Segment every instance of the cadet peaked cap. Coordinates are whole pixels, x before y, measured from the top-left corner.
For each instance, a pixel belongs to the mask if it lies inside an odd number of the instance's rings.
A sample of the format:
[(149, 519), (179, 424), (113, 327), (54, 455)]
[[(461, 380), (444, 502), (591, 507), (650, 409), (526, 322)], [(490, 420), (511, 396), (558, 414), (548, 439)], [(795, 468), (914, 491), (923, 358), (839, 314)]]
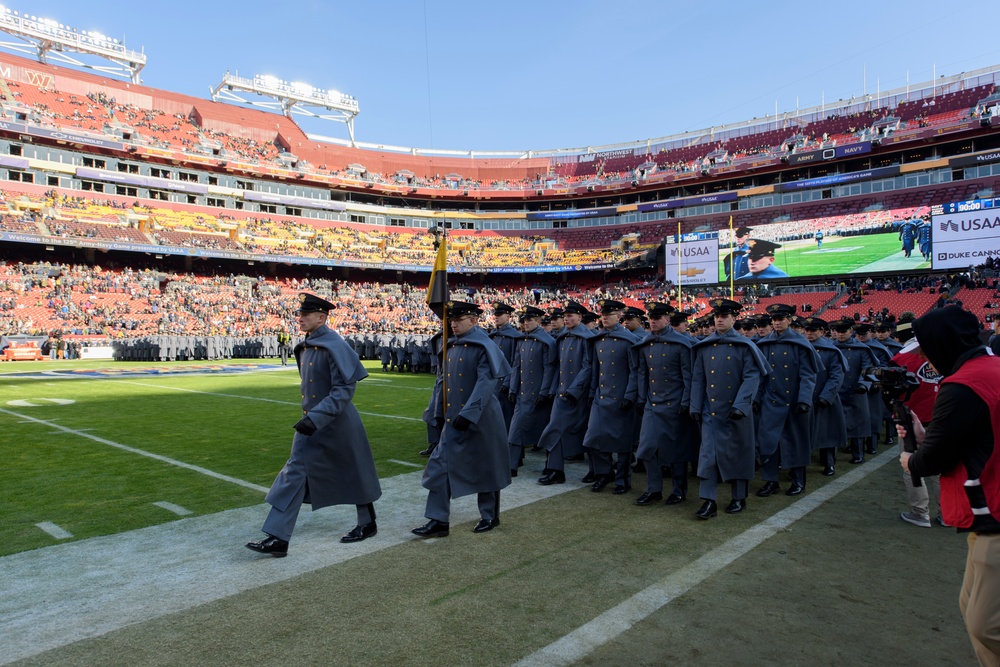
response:
[(767, 306), (766, 311), (772, 318), (777, 317), (790, 317), (795, 315), (797, 308), (793, 305), (775, 303)]
[(304, 313), (319, 312), (328, 313), (336, 307), (333, 304), (317, 296), (310, 293), (299, 293), (299, 300), (300, 305), (298, 313), (306, 314)]
[(628, 306), (625, 311), (624, 316), (627, 319), (632, 318), (643, 319), (646, 314), (645, 311), (633, 306)]
[(896, 327), (893, 323), (889, 322), (877, 322), (874, 327), (875, 331), (880, 332), (890, 332), (894, 331)]
[(688, 320), (691, 314), (691, 313), (684, 311), (674, 311), (670, 316), (670, 326), (678, 326)]
[(791, 326), (797, 328), (804, 328), (805, 317), (797, 316), (793, 316), (791, 319)]
[(772, 319), (770, 315), (766, 314), (761, 314), (755, 317), (755, 327), (770, 326), (772, 323)]
[(603, 299), (598, 301), (598, 306), (599, 304), (601, 314), (609, 314), (614, 312), (625, 311), (627, 307), (623, 302), (610, 299)]
[(748, 235), (752, 233), (753, 229), (749, 227), (742, 226), (735, 229), (735, 236), (744, 236)]
[(872, 329), (872, 325), (868, 323), (864, 322), (857, 322), (854, 327), (855, 333), (860, 334), (865, 334), (869, 333)]
[(589, 312), (586, 308), (579, 303), (575, 301), (568, 301), (563, 311), (566, 314), (574, 314), (584, 315)]
[(646, 302), (647, 314), (650, 319), (663, 317), (675, 312), (674, 307), (667, 303), (657, 302), (649, 301), (651, 302)]
[(552, 319), (563, 318), (565, 311), (561, 308), (556, 307), (552, 309), (549, 314)]
[(551, 323), (551, 319), (548, 315), (544, 315), (541, 320), (541, 324), (546, 325), (552, 324)]
[(750, 260), (757, 260), (769, 256), (773, 257), (776, 249), (781, 248), (783, 245), (760, 239), (752, 239), (746, 243), (749, 247), (748, 256)]
[(477, 304), (460, 301), (450, 301), (446, 304), (448, 316), (454, 318), (470, 315), (481, 315), (483, 311)]
[(506, 314), (508, 315), (512, 314), (516, 312), (515, 308), (505, 303), (499, 302), (495, 302), (493, 315), (502, 315)]
[(847, 331), (855, 326), (855, 322), (852, 318), (844, 317), (828, 323), (833, 330), (843, 332)]
[(737, 315), (742, 309), (742, 305), (735, 301), (723, 298), (717, 298), (709, 301), (709, 304), (713, 309), (714, 314), (723, 315)]
[(521, 319), (538, 319), (544, 317), (545, 313), (544, 311), (536, 307), (530, 306), (526, 306), (520, 314)]
[(599, 315), (593, 312), (587, 311), (582, 317), (582, 321), (585, 325), (596, 321), (599, 319)]
[(829, 329), (829, 324), (823, 319), (816, 317), (809, 317), (803, 319), (803, 327), (807, 330), (825, 330)]

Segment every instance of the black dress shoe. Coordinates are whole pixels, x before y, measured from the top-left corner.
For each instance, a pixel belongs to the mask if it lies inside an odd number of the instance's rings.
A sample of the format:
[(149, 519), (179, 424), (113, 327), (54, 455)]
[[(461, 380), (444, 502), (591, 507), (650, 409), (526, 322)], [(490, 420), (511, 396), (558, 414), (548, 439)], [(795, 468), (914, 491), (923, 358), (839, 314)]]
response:
[(646, 472), (645, 462), (639, 459), (632, 467), (632, 472), (642, 474)]
[(590, 489), (594, 492), (599, 492), (603, 490), (612, 480), (612, 475), (596, 475), (595, 480)]
[(245, 547), (259, 553), (268, 554), (278, 558), (287, 556), (288, 546), (288, 542), (272, 536), (268, 536), (267, 538), (259, 541), (246, 543)]
[(570, 462), (578, 462), (584, 460), (584, 454), (580, 453), (572, 456), (564, 457), (564, 460)]
[(835, 470), (834, 466), (825, 466), (822, 472), (823, 477), (824, 476), (832, 476), (835, 474)]
[(596, 475), (592, 472), (588, 472), (580, 481), (585, 484), (593, 483), (596, 479)]
[(436, 445), (430, 445), (425, 449), (418, 452), (418, 455), (423, 456), (430, 456), (434, 449)]
[(797, 484), (792, 484), (789, 488), (785, 493), (786, 496), (794, 496), (801, 495), (804, 491), (804, 486)]
[(662, 500), (662, 492), (643, 492), (634, 502), (635, 505), (642, 506), (647, 506), (659, 501)]
[(717, 503), (713, 500), (706, 500), (701, 507), (696, 513), (696, 517), (700, 519), (706, 520), (717, 516)]
[(622, 495), (628, 492), (632, 488), (628, 485), (616, 485), (612, 493), (615, 495)]
[(767, 497), (778, 493), (781, 491), (779, 483), (775, 481), (766, 481), (764, 484), (755, 494), (759, 497)]
[(725, 512), (729, 514), (736, 514), (741, 512), (745, 510), (747, 506), (746, 500), (744, 499), (736, 500), (738, 499), (733, 499), (727, 507)]
[(538, 483), (542, 485), (560, 484), (565, 483), (566, 479), (564, 471), (558, 470), (554, 471), (550, 471), (549, 473), (538, 479)]
[(870, 446), (866, 447), (866, 453), (870, 455), (876, 455), (877, 453), (877, 447), (875, 446)]
[(363, 525), (358, 525), (340, 539), (340, 542), (347, 543), (359, 542), (377, 534), (377, 526), (375, 522)]
[(849, 463), (854, 464), (859, 464), (864, 462), (864, 456), (859, 454), (857, 455), (852, 455), (852, 457), (849, 461)]
[(543, 450), (543, 448), (536, 444), (529, 450), (532, 452), (539, 452)]
[(511, 469), (511, 477), (517, 477), (518, 475), (518, 471), (515, 467), (514, 469)]
[(496, 518), (492, 520), (481, 519), (473, 529), (473, 533), (480, 533), (489, 531), (500, 524), (499, 518)]
[(428, 523), (423, 526), (414, 529), (410, 532), (421, 537), (446, 537), (449, 533), (449, 523), (439, 521), (431, 519)]
[(665, 501), (665, 505), (673, 505), (678, 504), (682, 502), (686, 499), (685, 496), (672, 493), (667, 498)]

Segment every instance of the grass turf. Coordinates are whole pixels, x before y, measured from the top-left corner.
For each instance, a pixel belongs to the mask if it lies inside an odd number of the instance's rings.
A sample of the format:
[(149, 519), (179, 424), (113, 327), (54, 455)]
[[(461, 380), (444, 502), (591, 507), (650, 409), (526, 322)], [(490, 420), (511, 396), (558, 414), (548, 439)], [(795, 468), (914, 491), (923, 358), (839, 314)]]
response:
[[(299, 409), (298, 377), (293, 366), (286, 369), (263, 371), (272, 361), (257, 365), (241, 360), (230, 364), (262, 369), (238, 374), (134, 375), (122, 373), (139, 369), (177, 370), (209, 364), (116, 364), (112, 362), (37, 362), (5, 366), (0, 373), (0, 429), (3, 433), (4, 482), (0, 487), (0, 522), (8, 528), (0, 556), (50, 545), (58, 541), (35, 525), (51, 521), (79, 539), (126, 531), (177, 519), (176, 515), (151, 503), (162, 501), (174, 503), (199, 515), (260, 503), (264, 493), (99, 442), (88, 435), (202, 468), (267, 488), (287, 458)], [(426, 428), (418, 419), (429, 400), (432, 376), (385, 373), (372, 369), (372, 377), (358, 384), (355, 401), (370, 436), (379, 476), (384, 478), (415, 470), (390, 459), (424, 465), (417, 452), (426, 445)], [(44, 375), (23, 376), (40, 371), (71, 374), (69, 379)], [(108, 369), (110, 375), (96, 376), (81, 372)], [(74, 402), (59, 404), (43, 399)]]

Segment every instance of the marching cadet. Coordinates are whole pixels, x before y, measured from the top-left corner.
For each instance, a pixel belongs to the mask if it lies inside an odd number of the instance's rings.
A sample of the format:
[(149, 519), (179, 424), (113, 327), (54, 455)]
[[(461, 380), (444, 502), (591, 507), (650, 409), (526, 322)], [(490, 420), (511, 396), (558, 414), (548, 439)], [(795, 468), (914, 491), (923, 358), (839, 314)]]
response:
[(676, 332), (669, 324), (674, 308), (667, 303), (651, 302), (646, 305), (651, 330), (649, 335), (634, 346), (638, 353), (637, 384), (637, 407), (642, 417), (642, 421), (637, 458), (645, 464), (647, 479), (646, 491), (635, 500), (636, 505), (647, 506), (663, 499), (663, 467), (671, 468), (672, 490), (666, 501), (667, 505), (678, 504), (686, 499), (688, 488), (687, 463), (697, 461), (697, 436), (695, 426), (689, 415), (693, 339), (685, 334)]
[(773, 331), (772, 321), (772, 317), (766, 313), (762, 313), (754, 318), (754, 324), (756, 328), (756, 332), (752, 339), (755, 343), (767, 336)]
[[(590, 393), (592, 365), (592, 350), (591, 341), (595, 334), (581, 323), (582, 316), (588, 311), (576, 301), (569, 301), (565, 308), (566, 328), (560, 335), (556, 337), (558, 373), (554, 375), (549, 394), (555, 397), (548, 423), (539, 438), (539, 445), (548, 451), (547, 467), (549, 471), (538, 480), (539, 484), (546, 485), (565, 482), (564, 459), (574, 457), (583, 453), (583, 442), (589, 414), (588, 401)], [(581, 480), (587, 484), (594, 481), (592, 471)]]
[(836, 347), (843, 353), (847, 361), (846, 373), (840, 392), (851, 456), (850, 463), (859, 464), (864, 461), (864, 440), (871, 434), (871, 425), (868, 395), (872, 383), (865, 377), (865, 370), (878, 364), (874, 354), (868, 346), (858, 342), (853, 336), (854, 320), (846, 317), (830, 323)]
[(278, 350), (280, 355), (281, 365), (285, 367), (288, 363), (288, 357), (291, 350), (291, 336), (286, 325), (282, 325), (281, 329), (277, 335)]
[(551, 327), (550, 333), (556, 340), (561, 335), (566, 328), (564, 320), (564, 309), (560, 308), (555, 308), (550, 311)]
[[(631, 346), (640, 341), (619, 322), (626, 307), (621, 301), (603, 299), (598, 302), (601, 309), (602, 329), (593, 338), (591, 393), (594, 397), (583, 445), (592, 451), (595, 479), (591, 491), (599, 492), (614, 479), (615, 483), (614, 493), (620, 495), (630, 490), (632, 440), (635, 418), (635, 401), (637, 396), (636, 357)], [(612, 454), (618, 454), (617, 471), (613, 467)]]
[(295, 432), (290, 457), (276, 478), (265, 499), (272, 507), (262, 527), (268, 538), (245, 544), (251, 550), (284, 558), (302, 504), (308, 496), (313, 511), (332, 505), (355, 504), (357, 511), (357, 526), (340, 539), (345, 543), (361, 541), (377, 534), (374, 502), (382, 495), (370, 445), (358, 412), (352, 402), (357, 383), (368, 375), (356, 354), (336, 332), (325, 325), (333, 304), (312, 294), (301, 293), (298, 320), (306, 339), (295, 347), (294, 353), (301, 377), (302, 417), (294, 426)]
[(750, 416), (761, 378), (771, 372), (770, 367), (756, 346), (732, 329), (742, 305), (732, 300), (719, 298), (709, 301), (714, 310), (716, 332), (693, 346), (693, 362), (690, 415), (701, 425), (701, 445), (698, 464), (698, 475), (701, 479), (700, 496), (705, 501), (695, 516), (705, 520), (717, 516), (717, 487), (719, 480), (731, 483), (732, 500), (725, 512), (733, 514), (745, 511), (749, 480), (754, 476), (755, 444), (753, 421)]
[(545, 311), (528, 305), (519, 315), (523, 333), (518, 341), (512, 366), (513, 371), (506, 381), (507, 399), (515, 408), (508, 433), (511, 453), (510, 464), (512, 476), (516, 476), (523, 454), (524, 446), (538, 444), (542, 432), (548, 423), (553, 399), (551, 392), (553, 379), (557, 369), (557, 353), (555, 340), (541, 328), (540, 321)]
[(677, 310), (669, 316), (669, 324), (676, 333), (689, 337), (689, 318), (691, 313), (684, 311)]
[[(501, 349), (508, 364), (513, 364), (517, 343), (523, 335), (509, 322), (515, 309), (506, 303), (496, 302), (494, 306), (494, 319), (496, 326), (487, 336)], [(504, 418), (505, 427), (509, 430), (514, 410), (514, 401), (509, 401), (507, 383), (502, 383), (498, 389), (498, 398)]]
[(623, 326), (639, 340), (648, 335), (643, 326), (643, 320), (646, 314), (643, 310), (633, 306), (628, 306), (624, 312), (622, 322)]
[(592, 331), (596, 331), (599, 327), (600, 316), (595, 313), (588, 311), (582, 316), (582, 322), (586, 327)]
[(817, 317), (804, 318), (804, 335), (818, 353), (823, 364), (823, 369), (817, 374), (813, 398), (814, 406), (811, 441), (813, 450), (819, 450), (819, 454), (824, 476), (832, 476), (835, 472), (835, 461), (836, 449), (847, 441), (847, 433), (840, 393), (847, 367), (847, 361), (841, 350), (830, 341), (825, 335), (829, 328), (827, 322)]
[[(869, 414), (871, 426), (871, 432), (866, 441), (866, 453), (873, 455), (877, 453), (877, 446), (884, 422), (889, 419), (889, 423), (886, 427), (886, 433), (890, 433), (889, 426), (895, 427), (891, 422), (891, 416), (882, 398), (877, 382), (873, 382), (868, 395), (869, 405)], [(872, 351), (877, 361), (876, 367), (888, 366), (893, 355), (888, 349), (871, 336), (872, 325), (865, 323), (857, 323), (854, 330), (857, 342), (867, 345)]]
[(874, 330), (878, 341), (889, 350), (890, 353), (894, 356), (902, 350), (904, 344), (892, 337), (895, 332), (896, 328), (892, 322), (883, 322), (875, 323)]
[(443, 537), (449, 534), (450, 499), (476, 493), (481, 519), (472, 531), (478, 533), (489, 531), (499, 524), (500, 490), (510, 485), (509, 451), (502, 415), (496, 396), (496, 385), (512, 371), (501, 351), (478, 325), (482, 310), (475, 304), (450, 300), (446, 305), (449, 324), (454, 335), (448, 338), (443, 365), (445, 387), (437, 405), (437, 416), (442, 427), (441, 439), (430, 455), (421, 483), (429, 491), (425, 510), (426, 524), (410, 531), (421, 537)]
[(811, 456), (811, 421), (810, 417), (817, 374), (823, 366), (815, 350), (805, 337), (789, 328), (796, 309), (794, 305), (770, 304), (766, 310), (772, 322), (773, 332), (756, 343), (773, 371), (762, 379), (759, 403), (761, 407), (757, 430), (757, 443), (764, 483), (756, 493), (757, 497), (766, 497), (780, 492), (779, 477), (779, 463), (790, 472), (791, 484), (785, 495), (796, 496), (804, 492), (806, 469)]

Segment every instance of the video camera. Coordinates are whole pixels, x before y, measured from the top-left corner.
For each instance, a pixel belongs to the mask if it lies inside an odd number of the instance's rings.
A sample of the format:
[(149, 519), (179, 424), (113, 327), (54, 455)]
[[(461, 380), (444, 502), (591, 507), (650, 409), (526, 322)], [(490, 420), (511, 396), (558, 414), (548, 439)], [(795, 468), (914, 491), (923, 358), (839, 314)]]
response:
[[(921, 383), (915, 374), (900, 366), (886, 366), (872, 369), (872, 373), (879, 384), (883, 400), (892, 413), (894, 424), (903, 426), (907, 433), (903, 441), (903, 450), (910, 453), (916, 452), (917, 446), (913, 430), (913, 421), (911, 412), (905, 403)], [(914, 487), (922, 486), (921, 477), (911, 474), (912, 482)]]

